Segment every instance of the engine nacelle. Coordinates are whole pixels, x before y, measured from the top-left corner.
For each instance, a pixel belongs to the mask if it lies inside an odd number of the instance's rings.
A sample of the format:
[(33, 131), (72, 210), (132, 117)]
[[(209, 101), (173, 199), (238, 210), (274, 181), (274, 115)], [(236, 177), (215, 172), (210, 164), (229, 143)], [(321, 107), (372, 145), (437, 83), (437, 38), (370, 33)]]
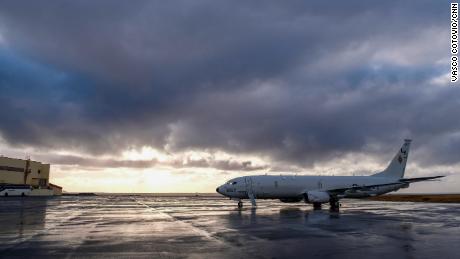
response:
[(300, 197), (298, 198), (284, 198), (280, 199), (281, 202), (288, 203), (294, 203), (299, 202), (303, 199)]
[(306, 200), (306, 202), (311, 203), (326, 203), (330, 201), (330, 196), (327, 192), (321, 191), (308, 191), (305, 196)]

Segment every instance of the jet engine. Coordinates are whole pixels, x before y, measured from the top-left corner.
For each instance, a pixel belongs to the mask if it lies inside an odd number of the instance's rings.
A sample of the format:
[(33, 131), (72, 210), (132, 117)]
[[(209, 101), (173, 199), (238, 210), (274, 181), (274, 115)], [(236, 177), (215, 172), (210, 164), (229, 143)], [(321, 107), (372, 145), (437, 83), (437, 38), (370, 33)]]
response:
[(309, 191), (304, 195), (305, 197), (305, 201), (308, 203), (326, 203), (330, 201), (330, 196), (327, 192), (321, 191)]

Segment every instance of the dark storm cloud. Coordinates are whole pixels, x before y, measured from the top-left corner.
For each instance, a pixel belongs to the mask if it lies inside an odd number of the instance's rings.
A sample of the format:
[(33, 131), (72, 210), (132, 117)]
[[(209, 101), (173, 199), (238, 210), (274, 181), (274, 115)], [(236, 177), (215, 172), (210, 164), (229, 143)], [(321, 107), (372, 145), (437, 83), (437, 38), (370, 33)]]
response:
[(88, 168), (145, 168), (157, 166), (181, 168), (187, 167), (188, 168), (211, 168), (229, 171), (253, 171), (266, 169), (270, 168), (266, 165), (254, 165), (252, 161), (236, 161), (232, 159), (209, 159), (211, 158), (203, 159), (190, 159), (189, 157), (183, 158), (176, 158), (165, 161), (160, 161), (156, 159), (146, 160), (132, 160), (108, 158), (86, 157), (75, 155), (47, 155), (40, 154), (34, 155), (34, 159), (45, 160), (51, 164), (66, 165), (76, 165)]
[[(459, 145), (441, 145), (460, 131), (460, 122), (455, 116), (460, 107), (459, 87), (440, 86), (432, 80), (448, 72), (448, 2), (439, 1), (370, 3), (366, 1), (327, 3), (248, 1), (242, 3), (213, 1), (37, 1), (26, 4), (5, 0), (0, 6), (0, 84), (2, 108), (0, 112), (0, 134), (11, 146), (69, 149), (95, 154), (108, 153), (117, 154), (128, 148), (150, 145), (171, 152), (196, 149), (221, 150), (233, 153), (263, 155), (275, 160), (305, 165), (352, 151), (360, 151), (370, 143), (379, 146), (379, 154), (396, 149), (405, 137), (413, 137), (421, 150), (437, 150), (435, 155), (424, 156), (432, 163), (449, 164), (460, 162), (453, 154), (460, 153)], [(233, 170), (235, 164), (223, 162), (209, 165), (224, 170)], [(246, 170), (240, 163), (235, 167)]]

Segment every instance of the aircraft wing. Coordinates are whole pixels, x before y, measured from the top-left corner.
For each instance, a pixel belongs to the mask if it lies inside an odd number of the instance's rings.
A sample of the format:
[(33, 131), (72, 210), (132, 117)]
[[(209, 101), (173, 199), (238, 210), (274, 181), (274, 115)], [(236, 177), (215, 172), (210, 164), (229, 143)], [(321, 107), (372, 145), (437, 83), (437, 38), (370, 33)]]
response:
[[(319, 199), (327, 197), (327, 198), (332, 197), (336, 199), (345, 198), (343, 197), (352, 198), (362, 198), (371, 196), (375, 196), (371, 192), (375, 190), (375, 188), (387, 186), (400, 186), (409, 185), (409, 183), (400, 182), (396, 180), (395, 182), (387, 183), (383, 184), (363, 185), (359, 186), (357, 185), (349, 187), (342, 188), (320, 189), (313, 191), (307, 191), (303, 192), (302, 194), (305, 198), (310, 200), (310, 194), (314, 197)], [(311, 193), (313, 192), (316, 194)], [(323, 195), (326, 194), (326, 196)]]
[(355, 186), (347, 188), (330, 189), (326, 192), (333, 194), (341, 194), (347, 191), (364, 191), (369, 190), (376, 187), (387, 186), (398, 184), (400, 184), (403, 182), (392, 182), (394, 183), (379, 184), (371, 185)]
[(400, 179), (397, 181), (391, 183), (379, 184), (371, 185), (355, 186), (347, 188), (330, 189), (326, 191), (332, 195), (338, 195), (338, 196), (342, 195), (346, 193), (356, 193), (368, 191), (374, 189), (372, 188), (387, 186), (395, 185), (400, 184), (407, 185), (411, 183), (436, 179), (444, 177), (445, 176), (433, 176), (431, 177), (407, 178)]
[(433, 176), (431, 177), (427, 177), (411, 178), (405, 178), (398, 180), (401, 182), (405, 183), (409, 183), (423, 181), (436, 179), (441, 178), (446, 176)]

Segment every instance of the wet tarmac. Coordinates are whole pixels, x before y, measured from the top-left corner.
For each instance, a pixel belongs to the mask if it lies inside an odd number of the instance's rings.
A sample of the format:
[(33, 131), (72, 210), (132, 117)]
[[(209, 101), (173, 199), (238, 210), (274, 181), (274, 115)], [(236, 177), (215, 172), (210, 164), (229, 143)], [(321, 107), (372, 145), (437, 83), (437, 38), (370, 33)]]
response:
[(242, 210), (237, 210), (235, 202), (215, 197), (98, 196), (92, 197), (65, 196), (49, 198), (0, 198), (0, 257), (38, 258), (42, 257), (89, 258), (113, 257), (136, 258), (308, 258), (312, 257), (333, 258), (460, 258), (460, 204), (407, 203), (343, 200), (341, 212), (330, 212), (327, 205), (320, 211), (315, 211), (307, 204), (287, 204), (274, 201), (259, 201), (257, 209), (252, 209), (247, 202)]

